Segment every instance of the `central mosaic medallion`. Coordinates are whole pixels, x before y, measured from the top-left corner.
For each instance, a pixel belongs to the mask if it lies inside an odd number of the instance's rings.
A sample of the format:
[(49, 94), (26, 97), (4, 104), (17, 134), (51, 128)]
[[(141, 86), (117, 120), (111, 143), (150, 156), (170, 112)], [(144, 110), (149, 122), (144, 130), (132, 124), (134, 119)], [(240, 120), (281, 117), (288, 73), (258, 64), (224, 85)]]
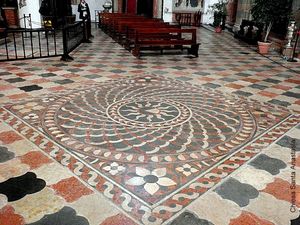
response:
[(219, 157), (232, 151), (251, 139), (256, 131), (256, 123), (251, 113), (234, 99), (227, 97), (220, 93), (206, 90), (191, 85), (187, 87), (179, 82), (173, 82), (153, 76), (149, 79), (144, 77), (107, 83), (96, 87), (78, 91), (61, 97), (53, 104), (49, 106), (45, 112), (42, 126), (45, 132), (57, 140), (64, 146), (85, 156), (94, 159), (115, 160), (125, 163), (148, 163), (208, 160)]
[(121, 124), (128, 126), (136, 126), (144, 128), (163, 128), (175, 126), (184, 123), (190, 119), (192, 115), (191, 110), (186, 106), (180, 103), (175, 101), (154, 99), (150, 100), (140, 99), (134, 100), (124, 100), (114, 103), (107, 108), (107, 115), (114, 121)]

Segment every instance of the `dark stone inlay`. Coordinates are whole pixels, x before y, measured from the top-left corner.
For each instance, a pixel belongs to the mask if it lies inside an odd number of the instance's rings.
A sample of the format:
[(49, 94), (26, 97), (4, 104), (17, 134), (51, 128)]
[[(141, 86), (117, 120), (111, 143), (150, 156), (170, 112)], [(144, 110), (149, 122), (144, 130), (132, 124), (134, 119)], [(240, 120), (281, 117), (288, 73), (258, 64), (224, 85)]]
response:
[(64, 80), (60, 80), (54, 81), (55, 83), (63, 85), (61, 84), (67, 84), (74, 83), (74, 81), (69, 79), (62, 79)]
[(256, 189), (252, 186), (248, 184), (242, 183), (237, 180), (233, 178), (229, 178), (229, 179), (215, 189), (214, 191), (220, 195), (223, 199), (227, 199), (232, 201), (239, 205), (240, 207), (244, 207), (248, 205), (251, 199), (257, 198), (259, 194), (258, 190)]
[(197, 217), (193, 214), (189, 212), (184, 212), (181, 214), (170, 223), (169, 225), (215, 225), (207, 220), (201, 219)]
[(289, 92), (283, 92), (285, 93), (281, 94), (286, 96), (295, 98), (300, 99), (300, 94), (298, 93), (296, 93), (288, 91)]
[(110, 70), (110, 72), (115, 73), (125, 73), (127, 71), (116, 69), (114, 70)]
[(45, 73), (43, 74), (38, 75), (45, 78), (46, 77), (51, 77), (58, 76), (56, 74), (52, 73)]
[(269, 102), (270, 103), (283, 106), (286, 107), (291, 105), (289, 102), (277, 100), (278, 99), (273, 99), (267, 102)]
[(298, 139), (292, 138), (286, 135), (283, 137), (278, 141), (275, 143), (283, 147), (290, 148), (288, 149), (295, 148), (296, 151), (300, 151), (300, 139)]
[(252, 84), (248, 86), (255, 89), (263, 90), (269, 87), (263, 85), (257, 84)]
[(21, 78), (11, 78), (9, 79), (4, 80), (8, 82), (10, 83), (14, 83), (27, 81), (25, 79)]
[(274, 158), (272, 158), (264, 154), (262, 154), (260, 155), (252, 161), (249, 164), (258, 169), (264, 170), (267, 171), (273, 175), (275, 175), (280, 173), (280, 169), (283, 169), (287, 167), (287, 165), (281, 160)]
[(254, 95), (252, 93), (241, 91), (234, 91), (236, 92), (232, 92), (238, 95), (244, 96), (248, 97)]
[(230, 82), (234, 82), (238, 80), (231, 78), (224, 77), (226, 78), (223, 78), (219, 79), (225, 81)]
[(240, 54), (247, 55), (251, 54), (248, 52), (240, 52)]
[(192, 74), (195, 75), (204, 75), (202, 76), (210, 75), (210, 73), (204, 72), (196, 72)]
[(0, 163), (2, 163), (10, 160), (14, 158), (15, 156), (15, 154), (14, 153), (9, 151), (8, 148), (4, 147), (5, 146), (0, 146)]
[(203, 84), (203, 86), (215, 89), (216, 88), (221, 87), (221, 85), (210, 83), (206, 83), (208, 84)]
[(8, 199), (9, 202), (15, 201), (20, 199), (26, 196), (26, 195), (35, 193), (40, 191), (46, 186), (46, 182), (44, 180), (37, 178), (36, 174), (31, 172), (29, 172), (24, 175), (17, 177), (11, 178), (8, 180), (2, 183), (0, 183), (0, 193), (6, 195)]
[(272, 83), (277, 84), (281, 82), (280, 80), (270, 79), (272, 78), (268, 78), (262, 81), (264, 81), (270, 83)]
[(185, 68), (187, 67), (176, 66), (175, 67), (171, 67), (172, 69), (181, 70), (187, 69)]
[(215, 68), (211, 68), (211, 70), (218, 71), (223, 71), (227, 69), (219, 67), (213, 67)]
[[(79, 72), (84, 70), (78, 68), (74, 68), (72, 69), (68, 69), (67, 71), (74, 73)], [(97, 66), (93, 65), (95, 66), (93, 67), (99, 67)]]
[(193, 79), (194, 78), (186, 77), (177, 77), (176, 79), (184, 81), (188, 81)]
[[(299, 217), (293, 220), (291, 220), (291, 225), (299, 225), (300, 223), (300, 214)], [(297, 212), (297, 208), (295, 208), (296, 213)], [(293, 210), (292, 207), (291, 210)]]
[(82, 216), (78, 216), (76, 212), (73, 208), (66, 206), (59, 211), (53, 214), (50, 214), (46, 215), (40, 220), (36, 222), (27, 225), (89, 225), (89, 224), (88, 220), (84, 217)]
[(252, 76), (251, 74), (243, 73), (236, 73), (235, 75), (243, 77), (247, 77)]
[(30, 86), (26, 86), (20, 87), (18, 88), (26, 92), (31, 92), (32, 91), (39, 90), (43, 89), (43, 87), (36, 85), (28, 85)]
[(95, 74), (91, 74), (89, 75), (88, 75), (83, 76), (89, 79), (95, 79), (103, 77), (100, 75)]
[(156, 183), (158, 181), (158, 177), (153, 175), (148, 175), (144, 177), (144, 181), (147, 183)]
[(0, 72), (0, 76), (12, 75), (11, 74), (13, 73), (7, 72)]

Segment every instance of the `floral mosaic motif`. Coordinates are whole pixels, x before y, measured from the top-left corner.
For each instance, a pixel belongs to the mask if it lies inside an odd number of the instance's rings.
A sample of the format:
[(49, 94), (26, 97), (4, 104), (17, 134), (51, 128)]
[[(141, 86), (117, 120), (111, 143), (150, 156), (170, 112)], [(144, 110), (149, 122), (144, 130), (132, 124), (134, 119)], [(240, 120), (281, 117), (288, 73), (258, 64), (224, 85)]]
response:
[(37, 114), (33, 113), (31, 113), (29, 114), (25, 116), (24, 115), (24, 119), (29, 120), (35, 120), (39, 118)]
[(190, 175), (199, 171), (199, 170), (195, 168), (188, 164), (183, 164), (185, 165), (176, 168), (177, 171), (182, 173), (186, 176), (190, 176)]
[(111, 163), (111, 164), (104, 167), (103, 166), (103, 170), (107, 171), (108, 172), (112, 175), (117, 175), (117, 174), (122, 172), (126, 169), (125, 167), (120, 165), (116, 162), (115, 162)]
[(55, 101), (55, 98), (51, 97), (46, 97), (48, 98), (44, 98), (43, 97), (42, 102), (46, 103), (50, 102)]
[(176, 118), (179, 114), (180, 112), (173, 106), (166, 103), (154, 101), (137, 101), (135, 102), (129, 103), (122, 106), (119, 110), (119, 111), (122, 116), (131, 120), (143, 122), (158, 122), (167, 121), (171, 119)]
[(151, 129), (154, 128), (177, 126), (188, 121), (191, 118), (192, 114), (191, 110), (186, 106), (184, 104), (166, 99), (162, 100), (157, 98), (154, 98), (150, 100), (146, 100), (142, 98), (138, 98), (133, 100), (122, 100), (114, 103), (107, 107), (107, 116), (116, 122), (124, 125), (144, 128), (146, 127)]
[(138, 176), (133, 177), (127, 181), (126, 180), (126, 184), (134, 186), (139, 186), (143, 185), (144, 190), (151, 195), (155, 194), (161, 187), (166, 187), (176, 185), (176, 183), (171, 179), (165, 176), (167, 172), (166, 168), (161, 168), (155, 169), (151, 171), (147, 169), (139, 167), (136, 167), (136, 175)]

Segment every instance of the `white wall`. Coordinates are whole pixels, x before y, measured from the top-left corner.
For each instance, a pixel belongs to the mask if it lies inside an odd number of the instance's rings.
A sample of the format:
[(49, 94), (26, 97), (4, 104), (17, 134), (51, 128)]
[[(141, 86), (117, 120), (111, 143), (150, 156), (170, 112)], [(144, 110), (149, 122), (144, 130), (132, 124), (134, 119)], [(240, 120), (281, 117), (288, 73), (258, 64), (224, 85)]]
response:
[[(24, 24), (24, 20), (22, 19), (24, 14), (26, 14), (27, 17), (30, 13), (31, 14), (32, 22), (32, 28), (40, 28), (42, 23), (41, 16), (39, 12), (40, 2), (40, 0), (27, 0), (26, 3), (27, 3), (25, 7), (19, 8), (19, 17), (21, 20), (20, 21), (20, 25), (23, 29), (25, 27)], [(26, 27), (29, 28), (29, 24), (27, 20), (26, 23)], [(18, 0), (18, 4), (19, 2), (19, 0)]]
[[(88, 3), (90, 10), (91, 16), (91, 20), (94, 21), (95, 21), (95, 10), (101, 10), (101, 12), (104, 8), (101, 6), (104, 4), (105, 0), (86, 0), (87, 4)], [(78, 10), (78, 5), (72, 5), (72, 10), (73, 14), (77, 15), (76, 16), (76, 20), (79, 20), (79, 14), (77, 10)]]
[(204, 6), (202, 18), (202, 23), (204, 24), (208, 24), (213, 23), (213, 14), (211, 14), (207, 12), (208, 10), (209, 5), (213, 5), (213, 4), (218, 2), (218, 0), (204, 0)]
[(172, 14), (173, 8), (172, 10), (173, 4), (173, 0), (164, 0), (163, 13), (163, 20), (166, 22), (172, 22)]

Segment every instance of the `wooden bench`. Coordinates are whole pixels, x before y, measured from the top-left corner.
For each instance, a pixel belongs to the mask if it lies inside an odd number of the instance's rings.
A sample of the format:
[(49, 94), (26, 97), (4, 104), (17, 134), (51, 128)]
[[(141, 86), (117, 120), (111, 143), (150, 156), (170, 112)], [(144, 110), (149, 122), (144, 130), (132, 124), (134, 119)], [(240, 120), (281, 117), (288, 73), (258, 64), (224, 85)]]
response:
[(137, 57), (140, 57), (141, 51), (144, 50), (154, 50), (158, 49), (162, 51), (165, 49), (178, 49), (182, 50), (186, 48), (188, 49), (188, 53), (198, 57), (199, 44), (197, 44), (196, 33), (196, 29), (183, 29), (178, 25), (173, 25), (166, 23), (159, 19), (153, 19), (131, 14), (109, 13), (100, 12), (99, 15), (99, 23), (101, 23), (101, 28), (115, 40), (129, 50), (132, 50), (132, 54)]
[(124, 44), (128, 47), (128, 44), (132, 43), (134, 39), (135, 35), (135, 30), (138, 29), (149, 28), (147, 29), (154, 28), (155, 26), (156, 29), (167, 28), (180, 28), (180, 26), (178, 25), (171, 25), (168, 23), (160, 21), (161, 22), (153, 21), (148, 21), (138, 22), (134, 21), (136, 22), (123, 22), (119, 23), (118, 33), (119, 43)]
[[(141, 53), (141, 50), (151, 50), (158, 49), (162, 50), (167, 49), (178, 49), (183, 50), (184, 46), (190, 46), (188, 49), (188, 53), (198, 57), (198, 53), (199, 45), (196, 40), (196, 29), (188, 29), (170, 28), (152, 29), (142, 28), (135, 30), (135, 35), (134, 46), (132, 50), (132, 54), (137, 57), (140, 57)], [(183, 35), (190, 34), (192, 38), (184, 38)]]
[(112, 20), (112, 23), (110, 29), (111, 29), (110, 34), (111, 32), (112, 36), (116, 36), (119, 34), (125, 33), (126, 32), (126, 28), (128, 25), (132, 25), (141, 26), (144, 24), (146, 26), (159, 26), (164, 23), (162, 20), (158, 19), (151, 19), (143, 17), (141, 18), (119, 18)]

